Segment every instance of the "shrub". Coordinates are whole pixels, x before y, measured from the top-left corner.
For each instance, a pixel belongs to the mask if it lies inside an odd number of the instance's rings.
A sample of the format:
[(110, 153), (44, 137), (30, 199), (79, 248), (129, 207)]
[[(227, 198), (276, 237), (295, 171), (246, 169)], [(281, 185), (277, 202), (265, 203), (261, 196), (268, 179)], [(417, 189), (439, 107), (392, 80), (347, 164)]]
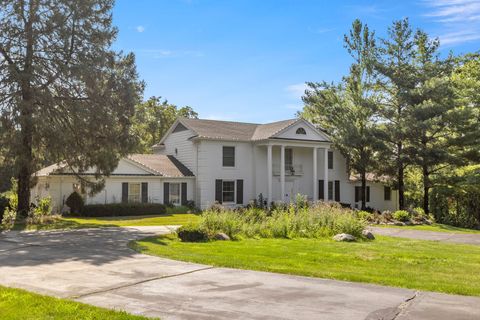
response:
[(424, 209), (420, 207), (417, 207), (412, 210), (413, 211), (413, 215), (417, 217), (426, 217), (426, 215)]
[(396, 210), (392, 215), (395, 220), (402, 221), (404, 222), (409, 220), (410, 219), (410, 215), (408, 211), (402, 210)]
[(370, 221), (373, 217), (373, 213), (366, 211), (357, 211), (356, 214), (359, 219), (366, 221)]
[(33, 210), (31, 210), (28, 216), (27, 220), (27, 224), (42, 224), (51, 215), (52, 211), (52, 201), (51, 197), (47, 197), (40, 199), (37, 201), (37, 205), (33, 207)]
[(199, 242), (208, 240), (208, 236), (206, 232), (200, 228), (197, 224), (188, 224), (181, 227), (177, 230), (177, 234), (180, 239), (185, 242)]
[(66, 205), (70, 208), (70, 212), (74, 214), (79, 214), (84, 206), (84, 201), (80, 194), (75, 191), (70, 194), (66, 200)]
[(2, 220), (1, 222), (2, 228), (8, 230), (12, 228), (15, 222), (17, 214), (16, 210), (15, 210), (8, 207), (4, 210)]
[(6, 208), (9, 207), (9, 199), (6, 197), (2, 195), (0, 195), (0, 221), (2, 220), (3, 216), (3, 214)]
[(166, 213), (166, 206), (162, 204), (152, 203), (119, 203), (115, 204), (100, 204), (84, 205), (80, 213), (82, 216), (91, 217), (107, 217), (111, 216), (150, 215), (158, 215)]

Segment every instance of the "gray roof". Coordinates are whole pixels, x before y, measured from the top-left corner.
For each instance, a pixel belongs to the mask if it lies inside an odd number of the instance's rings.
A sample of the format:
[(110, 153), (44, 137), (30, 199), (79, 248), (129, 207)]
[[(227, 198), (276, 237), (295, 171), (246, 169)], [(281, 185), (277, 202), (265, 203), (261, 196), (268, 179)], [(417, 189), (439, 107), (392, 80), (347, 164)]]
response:
[[(155, 175), (167, 177), (187, 177), (194, 176), (192, 172), (177, 159), (175, 157), (167, 155), (151, 154), (133, 154), (126, 157), (128, 159), (153, 172), (151, 175)], [(40, 170), (35, 173), (36, 176), (63, 175), (71, 175), (71, 172), (65, 172), (66, 165), (64, 162), (51, 165)], [(114, 175), (122, 175), (122, 173), (118, 173)], [(83, 175), (88, 175), (88, 173), (84, 173)]]
[(292, 119), (265, 124), (246, 123), (226, 121), (182, 118), (180, 122), (190, 129), (195, 132), (198, 138), (221, 140), (244, 141), (252, 141), (268, 139), (282, 130), (299, 121), (299, 119)]
[(174, 157), (169, 155), (151, 154), (133, 154), (126, 157), (129, 159), (144, 166), (145, 167), (153, 171), (158, 175), (168, 177), (181, 177), (194, 176), (192, 172), (177, 159)]

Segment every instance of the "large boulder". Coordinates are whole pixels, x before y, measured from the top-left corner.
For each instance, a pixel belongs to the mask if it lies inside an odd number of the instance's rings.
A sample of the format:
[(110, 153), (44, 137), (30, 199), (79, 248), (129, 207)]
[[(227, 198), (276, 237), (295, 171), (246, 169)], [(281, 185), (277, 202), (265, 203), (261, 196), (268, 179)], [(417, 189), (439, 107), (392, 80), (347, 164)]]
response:
[(223, 233), (218, 233), (213, 237), (217, 240), (230, 240), (230, 238), (227, 234)]
[(366, 239), (373, 240), (375, 239), (375, 237), (372, 232), (366, 229), (362, 231), (362, 236), (366, 238)]
[(356, 238), (352, 235), (344, 233), (340, 233), (342, 234), (338, 234), (333, 237), (333, 240), (338, 241), (347, 242), (356, 241)]

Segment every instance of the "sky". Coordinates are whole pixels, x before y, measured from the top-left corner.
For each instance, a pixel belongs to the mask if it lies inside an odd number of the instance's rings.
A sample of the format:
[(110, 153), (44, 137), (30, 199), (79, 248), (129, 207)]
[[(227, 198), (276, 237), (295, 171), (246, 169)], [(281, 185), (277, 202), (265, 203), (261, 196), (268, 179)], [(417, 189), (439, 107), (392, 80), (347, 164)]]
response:
[(301, 97), (305, 89), (305, 82), (338, 81), (347, 73), (352, 60), (343, 46), (343, 35), (349, 31), (352, 21), (358, 18), (376, 32), (379, 37), (384, 37), (389, 26), (396, 20), (408, 17), (412, 25), (425, 31), (432, 37), (439, 37), (441, 44), (441, 53), (445, 55), (451, 51), (456, 55), (480, 50), (480, 0), (407, 0), (385, 1), (255, 0), (117, 0), (112, 19), (120, 31), (113, 48), (127, 52), (135, 52), (139, 76), (146, 84), (144, 99), (158, 95), (179, 106), (190, 106), (199, 113), (199, 118), (261, 123), (293, 118), (302, 107)]

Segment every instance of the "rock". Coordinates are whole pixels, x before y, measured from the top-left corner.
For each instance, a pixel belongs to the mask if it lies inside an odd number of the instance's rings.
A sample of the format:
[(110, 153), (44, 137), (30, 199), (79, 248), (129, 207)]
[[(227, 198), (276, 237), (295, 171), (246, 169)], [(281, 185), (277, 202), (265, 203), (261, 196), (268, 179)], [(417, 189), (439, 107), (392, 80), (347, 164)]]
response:
[(231, 240), (229, 236), (227, 234), (223, 233), (220, 233), (216, 234), (214, 238), (217, 240)]
[(414, 224), (409, 220), (407, 221), (406, 222), (405, 220), (404, 225), (409, 226)]
[(338, 234), (333, 237), (333, 240), (337, 241), (341, 241), (346, 242), (356, 241), (356, 238), (353, 236), (349, 234), (343, 233), (339, 234)]
[(396, 226), (405, 226), (405, 223), (400, 221), (395, 221), (394, 224)]
[(373, 240), (375, 239), (375, 237), (372, 232), (369, 232), (371, 231), (365, 229), (365, 230), (362, 231), (362, 234), (366, 239)]

